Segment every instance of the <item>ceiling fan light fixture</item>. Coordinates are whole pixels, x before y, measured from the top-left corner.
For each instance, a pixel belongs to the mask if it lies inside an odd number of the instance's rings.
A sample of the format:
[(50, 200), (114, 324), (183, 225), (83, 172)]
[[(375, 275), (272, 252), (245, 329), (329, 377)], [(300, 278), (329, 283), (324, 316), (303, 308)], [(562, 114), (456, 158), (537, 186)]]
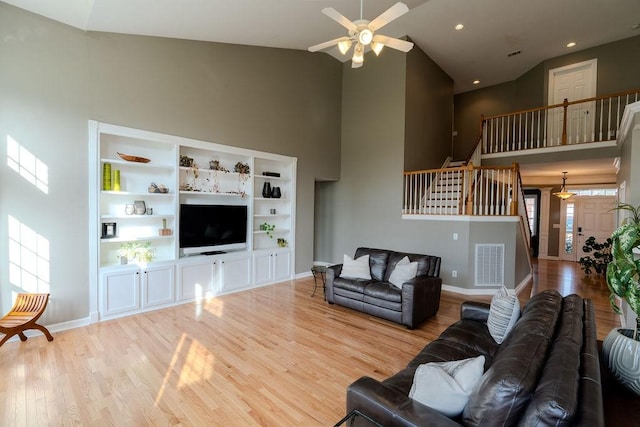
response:
[(558, 192), (552, 194), (561, 199), (565, 200), (577, 194), (577, 193), (567, 191), (566, 188), (566, 176), (567, 172), (562, 172), (563, 174), (561, 190)]
[(358, 35), (358, 39), (359, 43), (365, 46), (369, 45), (372, 42), (373, 38), (373, 33), (369, 28), (365, 28), (360, 31)]
[(349, 50), (351, 48), (352, 42), (351, 40), (343, 40), (338, 43), (339, 52), (340, 50), (341, 54), (345, 55)]
[(352, 56), (352, 61), (357, 64), (361, 64), (364, 62), (363, 49), (362, 45), (358, 43), (355, 48), (353, 58)]
[(371, 48), (374, 53), (375, 53), (377, 57), (383, 49), (385, 44), (377, 42), (372, 42), (371, 44)]

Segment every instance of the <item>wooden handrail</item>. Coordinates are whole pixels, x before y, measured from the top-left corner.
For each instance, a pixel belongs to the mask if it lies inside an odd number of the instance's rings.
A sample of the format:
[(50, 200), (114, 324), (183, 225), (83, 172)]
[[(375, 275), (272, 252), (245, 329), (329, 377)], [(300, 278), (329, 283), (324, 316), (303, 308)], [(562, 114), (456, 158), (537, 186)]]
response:
[[(565, 104), (564, 100), (562, 103), (527, 109), (520, 110), (508, 113), (489, 116), (481, 115), (483, 122), (494, 119), (539, 111), (556, 108), (563, 107)], [(594, 97), (579, 100), (575, 101), (568, 101), (567, 105), (574, 105), (582, 103), (590, 102), (621, 96), (633, 94), (640, 93), (640, 89), (626, 91)]]

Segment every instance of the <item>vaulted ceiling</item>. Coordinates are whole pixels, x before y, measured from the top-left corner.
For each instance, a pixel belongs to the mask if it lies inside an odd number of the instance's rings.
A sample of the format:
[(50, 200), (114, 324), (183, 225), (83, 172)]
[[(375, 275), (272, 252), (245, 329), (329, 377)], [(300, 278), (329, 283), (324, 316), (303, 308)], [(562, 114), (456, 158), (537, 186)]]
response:
[[(385, 27), (382, 33), (395, 37), (407, 35), (454, 79), (456, 93), (513, 80), (543, 60), (568, 53), (567, 42), (578, 43), (572, 50), (579, 50), (640, 34), (640, 30), (631, 28), (640, 22), (640, 0), (405, 0), (411, 11)], [(324, 7), (333, 7), (352, 21), (360, 17), (360, 0), (57, 0), (53, 1), (31, 0), (3, 0), (8, 3), (83, 30), (112, 32), (304, 50), (314, 44), (345, 35), (345, 30), (320, 12)], [(363, 0), (363, 18), (370, 20), (394, 4), (396, 0)], [(349, 60), (334, 48), (327, 52), (342, 61)], [(453, 28), (458, 24), (464, 24), (464, 29), (457, 31)], [(521, 52), (509, 58), (508, 53)], [(475, 79), (481, 82), (473, 86)]]

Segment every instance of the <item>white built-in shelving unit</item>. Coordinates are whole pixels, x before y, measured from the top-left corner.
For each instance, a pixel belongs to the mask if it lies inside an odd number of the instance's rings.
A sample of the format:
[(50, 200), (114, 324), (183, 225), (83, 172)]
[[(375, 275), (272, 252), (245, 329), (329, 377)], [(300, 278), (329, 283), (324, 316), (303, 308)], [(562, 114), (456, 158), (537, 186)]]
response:
[[(90, 225), (91, 320), (96, 321), (145, 311), (291, 279), (294, 275), (296, 158), (290, 157), (108, 124), (89, 121)], [(180, 204), (207, 204), (246, 205), (248, 213), (246, 248), (220, 254), (184, 256), (179, 247)], [(151, 262), (121, 264), (119, 254), (121, 245), (137, 241), (153, 250)], [(120, 189), (104, 184), (103, 175), (107, 164), (113, 176), (118, 169), (120, 177)], [(152, 214), (131, 214), (126, 212), (126, 206), (141, 200)], [(262, 190), (267, 181), (271, 187), (280, 187), (280, 198), (263, 197)], [(123, 160), (117, 153), (149, 159), (147, 163)], [(168, 189), (168, 193), (150, 193), (151, 182)], [(249, 165), (250, 173), (234, 172), (235, 163)], [(193, 165), (187, 166), (181, 161), (182, 156), (193, 159)], [(268, 233), (260, 227), (265, 223), (276, 227)], [(164, 223), (171, 233), (160, 232)], [(276, 173), (280, 176), (264, 176), (265, 172)], [(109, 225), (109, 233), (103, 233)]]

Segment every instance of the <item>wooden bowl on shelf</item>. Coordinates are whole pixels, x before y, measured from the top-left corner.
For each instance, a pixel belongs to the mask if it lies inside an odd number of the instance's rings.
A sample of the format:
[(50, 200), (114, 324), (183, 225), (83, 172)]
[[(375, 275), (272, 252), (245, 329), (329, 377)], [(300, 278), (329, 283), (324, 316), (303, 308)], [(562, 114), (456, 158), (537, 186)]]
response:
[(117, 152), (118, 156), (122, 158), (122, 159), (126, 161), (142, 163), (146, 163), (150, 162), (150, 159), (142, 157), (129, 155), (120, 153), (121, 152)]

